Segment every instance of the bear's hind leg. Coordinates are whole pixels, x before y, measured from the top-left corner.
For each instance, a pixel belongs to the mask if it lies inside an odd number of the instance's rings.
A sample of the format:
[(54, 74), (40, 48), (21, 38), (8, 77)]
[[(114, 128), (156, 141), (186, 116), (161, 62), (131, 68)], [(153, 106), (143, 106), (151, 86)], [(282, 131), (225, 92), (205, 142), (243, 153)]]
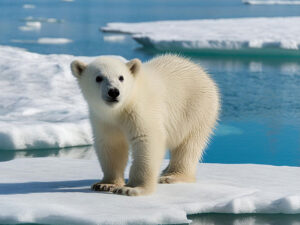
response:
[(203, 134), (194, 134), (185, 139), (177, 148), (171, 150), (171, 155), (169, 164), (167, 168), (163, 172), (159, 179), (159, 183), (169, 183), (186, 182), (190, 183), (191, 182), (195, 182), (196, 178), (196, 170), (198, 162), (201, 158), (208, 141), (209, 134), (205, 135)]

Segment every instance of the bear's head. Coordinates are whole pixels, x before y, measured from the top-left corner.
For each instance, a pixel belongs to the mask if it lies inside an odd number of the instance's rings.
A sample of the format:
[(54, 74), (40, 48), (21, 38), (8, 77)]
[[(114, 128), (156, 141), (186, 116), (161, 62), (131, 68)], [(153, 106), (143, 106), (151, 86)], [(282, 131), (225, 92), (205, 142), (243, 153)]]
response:
[(72, 74), (76, 77), (84, 97), (90, 107), (101, 111), (108, 110), (108, 111), (122, 107), (130, 95), (134, 85), (136, 77), (141, 67), (141, 61), (138, 59), (134, 59), (126, 63), (120, 59), (107, 56), (101, 56), (89, 64), (84, 63), (76, 60), (71, 63), (71, 68)]

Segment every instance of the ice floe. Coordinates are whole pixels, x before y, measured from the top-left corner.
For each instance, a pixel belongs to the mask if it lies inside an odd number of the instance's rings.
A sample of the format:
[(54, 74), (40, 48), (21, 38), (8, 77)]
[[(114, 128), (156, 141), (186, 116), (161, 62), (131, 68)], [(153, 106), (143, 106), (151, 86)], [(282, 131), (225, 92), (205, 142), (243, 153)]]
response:
[(35, 7), (35, 5), (31, 4), (24, 4), (23, 7), (25, 9), (34, 9)]
[[(69, 64), (76, 57), (68, 55), (42, 55), (28, 52), (16, 48), (0, 46), (0, 102), (0, 149), (50, 148), (83, 145), (91, 144), (91, 137), (90, 128), (87, 118), (87, 110), (76, 83), (70, 72)], [(89, 61), (93, 58), (81, 58), (85, 61)]]
[(253, 5), (300, 5), (300, 1), (294, 0), (243, 0), (243, 3)]
[(182, 21), (162, 21), (134, 23), (109, 23), (101, 29), (106, 32), (115, 32), (132, 34), (135, 40), (145, 46), (155, 48), (159, 50), (184, 50), (188, 51), (209, 50), (255, 50), (259, 49), (282, 50), (300, 50), (300, 17), (276, 17), (274, 18), (247, 18), (215, 19), (192, 20)]
[[(198, 164), (197, 182), (193, 184), (160, 184), (155, 194), (143, 197), (131, 197), (92, 192), (89, 187), (94, 182), (98, 181), (102, 176), (97, 160), (47, 158), (15, 159), (14, 160), (0, 163), (0, 171), (6, 171), (0, 174), (0, 223), (27, 223), (56, 224), (162, 224), (188, 223), (187, 214), (208, 213), (212, 212), (221, 213), (284, 213), (293, 214), (300, 213), (300, 167), (281, 167), (249, 164), (239, 165), (213, 164)], [(124, 175), (128, 178), (128, 167)]]
[(32, 22), (26, 22), (24, 26), (20, 26), (19, 29), (19, 30), (24, 31), (35, 31), (40, 30), (42, 26), (41, 22), (35, 21), (36, 22), (30, 21)]
[(37, 41), (37, 43), (42, 44), (65, 44), (73, 42), (71, 39), (63, 38), (39, 38)]
[(105, 35), (104, 37), (103, 35), (103, 40), (107, 42), (117, 42), (121, 43), (125, 41), (126, 40), (126, 36), (124, 35)]
[(44, 38), (39, 38), (36, 40), (21, 40), (15, 39), (11, 40), (11, 42), (18, 43), (27, 43), (44, 44), (67, 44), (73, 42), (73, 40), (65, 38), (50, 38), (46, 37)]
[(29, 16), (21, 20), (24, 21), (35, 22), (50, 23), (60, 23), (64, 22), (64, 20), (55, 18), (51, 18), (39, 17), (35, 17)]

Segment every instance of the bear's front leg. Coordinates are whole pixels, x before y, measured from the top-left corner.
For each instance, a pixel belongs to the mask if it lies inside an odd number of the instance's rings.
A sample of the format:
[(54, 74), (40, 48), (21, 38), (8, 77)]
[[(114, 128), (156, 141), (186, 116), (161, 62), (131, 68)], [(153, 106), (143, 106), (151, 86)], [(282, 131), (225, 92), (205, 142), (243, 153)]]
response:
[(165, 154), (165, 143), (162, 135), (153, 135), (150, 137), (146, 135), (141, 135), (141, 136), (133, 138), (135, 140), (131, 142), (132, 146), (133, 155), (133, 160), (129, 176), (129, 180), (126, 186), (117, 188), (114, 189), (113, 193), (131, 196), (135, 196), (151, 194), (155, 190), (157, 183), (161, 163)]
[(101, 140), (95, 140), (95, 148), (104, 176), (101, 181), (96, 183), (91, 186), (92, 190), (97, 191), (112, 191), (116, 188), (124, 186), (125, 182), (124, 181), (124, 172), (128, 159), (128, 145), (126, 140), (124, 136), (119, 132), (117, 137), (115, 135), (113, 140), (108, 138), (101, 138)]

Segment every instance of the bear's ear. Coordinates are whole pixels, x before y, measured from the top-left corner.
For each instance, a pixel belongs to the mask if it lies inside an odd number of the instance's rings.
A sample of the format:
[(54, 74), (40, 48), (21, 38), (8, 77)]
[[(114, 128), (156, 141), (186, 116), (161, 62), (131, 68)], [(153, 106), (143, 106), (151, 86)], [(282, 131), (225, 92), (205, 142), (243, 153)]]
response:
[(71, 64), (71, 70), (73, 75), (77, 78), (79, 78), (82, 74), (86, 67), (86, 64), (77, 60), (74, 60)]
[(142, 64), (140, 60), (136, 58), (132, 60), (127, 63), (126, 64), (129, 69), (133, 75), (136, 75), (139, 71), (141, 67)]

